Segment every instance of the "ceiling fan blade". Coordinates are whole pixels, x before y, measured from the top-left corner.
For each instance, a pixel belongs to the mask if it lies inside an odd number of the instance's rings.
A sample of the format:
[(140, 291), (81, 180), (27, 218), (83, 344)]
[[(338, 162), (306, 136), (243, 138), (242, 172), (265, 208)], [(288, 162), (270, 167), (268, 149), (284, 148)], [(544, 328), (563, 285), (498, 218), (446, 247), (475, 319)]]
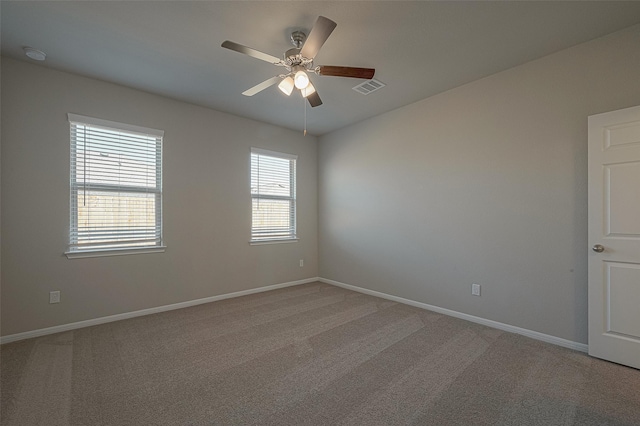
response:
[(319, 96), (317, 92), (317, 91), (307, 96), (307, 99), (311, 107), (316, 107), (322, 105), (322, 101)]
[(337, 25), (334, 21), (322, 16), (319, 16), (311, 30), (300, 52), (301, 56), (311, 59), (315, 57), (322, 46), (331, 34)]
[(324, 76), (332, 76), (345, 77), (367, 79), (372, 79), (375, 73), (375, 69), (365, 68), (346, 67), (340, 66), (318, 66), (318, 74)]
[(245, 46), (228, 40), (225, 40), (221, 46), (228, 49), (250, 56), (273, 64), (277, 64), (282, 61), (278, 58), (273, 56)]
[(243, 92), (242, 94), (246, 96), (252, 96), (278, 83), (282, 80), (279, 76), (275, 76)]

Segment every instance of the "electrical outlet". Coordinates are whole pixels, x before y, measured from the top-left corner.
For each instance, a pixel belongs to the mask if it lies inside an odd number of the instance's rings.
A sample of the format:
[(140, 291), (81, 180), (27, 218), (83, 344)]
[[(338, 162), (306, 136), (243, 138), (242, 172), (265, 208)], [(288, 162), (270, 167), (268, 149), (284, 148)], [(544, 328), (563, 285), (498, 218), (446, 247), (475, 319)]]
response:
[(481, 292), (481, 286), (478, 284), (473, 283), (471, 287), (472, 295), (479, 296), (480, 296)]
[(51, 304), (60, 303), (60, 291), (52, 291), (50, 292), (50, 296), (49, 303)]
[(299, 261), (299, 266), (302, 267), (304, 266), (304, 261), (305, 260), (301, 259)]

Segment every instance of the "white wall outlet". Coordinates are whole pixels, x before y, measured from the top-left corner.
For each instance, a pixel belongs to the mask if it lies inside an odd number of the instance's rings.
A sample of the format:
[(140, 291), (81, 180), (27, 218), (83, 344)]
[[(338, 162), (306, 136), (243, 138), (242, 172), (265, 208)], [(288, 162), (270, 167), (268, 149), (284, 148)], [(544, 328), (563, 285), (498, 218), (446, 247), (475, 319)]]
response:
[(52, 304), (56, 303), (60, 303), (60, 291), (51, 291), (50, 294), (49, 303)]
[(481, 288), (480, 284), (475, 284), (474, 282), (471, 287), (472, 295), (479, 296), (480, 296), (481, 292)]
[(301, 259), (299, 261), (299, 266), (302, 267), (304, 266), (304, 261), (305, 260)]

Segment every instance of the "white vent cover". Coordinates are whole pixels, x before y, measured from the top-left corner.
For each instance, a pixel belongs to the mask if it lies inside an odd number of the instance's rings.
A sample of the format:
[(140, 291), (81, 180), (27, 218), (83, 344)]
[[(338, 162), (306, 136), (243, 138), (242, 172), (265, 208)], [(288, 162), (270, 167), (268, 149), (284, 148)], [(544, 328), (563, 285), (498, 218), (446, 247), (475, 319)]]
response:
[(382, 88), (382, 87), (387, 86), (383, 83), (375, 79), (371, 79), (360, 84), (354, 87), (352, 89), (364, 95), (367, 95)]

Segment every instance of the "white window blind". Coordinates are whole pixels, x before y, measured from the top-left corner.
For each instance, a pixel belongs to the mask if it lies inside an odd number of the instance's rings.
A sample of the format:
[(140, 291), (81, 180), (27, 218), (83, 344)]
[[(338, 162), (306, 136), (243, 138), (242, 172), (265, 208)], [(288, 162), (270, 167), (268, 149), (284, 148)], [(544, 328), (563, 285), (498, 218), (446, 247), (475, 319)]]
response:
[(284, 240), (296, 240), (296, 164), (297, 156), (252, 148), (251, 153), (251, 185), (252, 207), (252, 219), (251, 238), (252, 242), (262, 242)]
[(69, 252), (103, 251), (162, 247), (162, 149), (163, 131), (145, 128), (72, 114), (68, 114), (70, 124), (71, 154), (70, 186), (71, 191)]

